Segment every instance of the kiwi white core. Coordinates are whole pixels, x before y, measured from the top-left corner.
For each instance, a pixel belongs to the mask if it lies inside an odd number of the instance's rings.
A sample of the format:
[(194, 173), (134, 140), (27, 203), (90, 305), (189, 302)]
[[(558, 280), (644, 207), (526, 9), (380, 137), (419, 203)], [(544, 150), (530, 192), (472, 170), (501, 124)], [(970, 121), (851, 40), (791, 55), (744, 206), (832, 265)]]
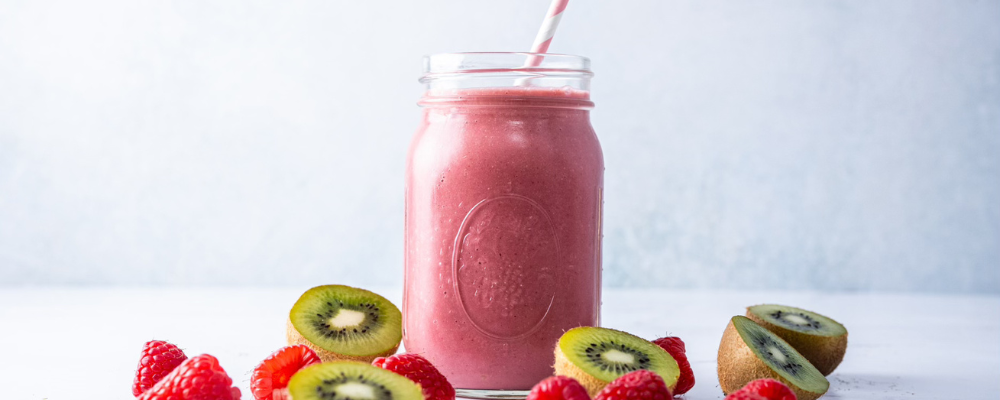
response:
[(372, 387), (358, 382), (347, 382), (336, 387), (335, 390), (339, 396), (354, 399), (376, 399), (374, 391)]
[(748, 307), (748, 312), (755, 315), (758, 319), (783, 328), (812, 335), (834, 337), (847, 334), (846, 330), (841, 324), (830, 318), (814, 312), (793, 307), (773, 304), (762, 304)]
[(357, 325), (364, 321), (365, 315), (363, 312), (345, 309), (340, 309), (336, 315), (328, 321), (331, 326), (338, 328), (352, 327)]
[(623, 352), (615, 349), (612, 349), (602, 354), (602, 358), (608, 361), (616, 362), (621, 363), (631, 364), (635, 363), (635, 359), (634, 355)]
[(783, 363), (787, 362), (787, 359), (783, 352), (779, 348), (771, 346), (767, 349), (768, 353), (779, 363)]

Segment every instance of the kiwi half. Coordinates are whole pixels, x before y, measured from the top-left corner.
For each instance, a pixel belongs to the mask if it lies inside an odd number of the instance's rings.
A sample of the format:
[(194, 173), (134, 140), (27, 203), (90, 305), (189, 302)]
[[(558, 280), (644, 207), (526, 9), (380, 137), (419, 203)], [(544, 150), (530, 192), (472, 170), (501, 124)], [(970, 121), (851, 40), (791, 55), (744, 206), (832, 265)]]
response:
[(621, 376), (636, 370), (645, 369), (659, 374), (671, 391), (675, 388), (680, 372), (677, 362), (669, 353), (651, 342), (633, 335), (612, 329), (593, 327), (578, 327), (565, 332), (558, 341), (555, 350), (555, 369), (556, 375), (568, 376), (577, 380), (584, 386), (592, 397), (601, 391), (608, 383)]
[(718, 373), (720, 385), (724, 393), (728, 394), (738, 390), (751, 381), (763, 378), (771, 378), (781, 381), (794, 391), (799, 400), (813, 400), (823, 395), (829, 389), (829, 382), (810, 362), (789, 344), (765, 328), (742, 316), (733, 316), (723, 335), (718, 354)]
[(424, 400), (423, 395), (419, 386), (404, 376), (363, 363), (351, 361), (337, 361), (328, 363), (314, 364), (295, 373), (288, 384), (288, 393), (293, 400)]
[(824, 375), (832, 373), (841, 362), (846, 352), (848, 335), (846, 328), (835, 320), (820, 314), (806, 310), (788, 306), (769, 304), (748, 307), (746, 316), (788, 342), (808, 360)]
[(366, 290), (340, 285), (326, 285), (312, 288), (304, 293), (291, 309), (286, 331), (287, 340), (290, 345), (303, 344), (314, 350), (322, 361), (351, 360), (369, 363), (377, 357), (390, 355), (395, 353), (402, 338), (401, 313), (398, 308), (382, 296)]

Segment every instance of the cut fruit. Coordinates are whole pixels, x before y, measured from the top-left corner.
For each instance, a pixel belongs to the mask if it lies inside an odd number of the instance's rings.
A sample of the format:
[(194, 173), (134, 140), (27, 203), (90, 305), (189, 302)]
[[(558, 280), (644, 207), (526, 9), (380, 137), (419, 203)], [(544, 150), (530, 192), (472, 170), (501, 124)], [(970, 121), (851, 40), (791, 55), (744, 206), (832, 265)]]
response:
[(609, 383), (630, 372), (641, 370), (649, 370), (659, 374), (671, 391), (675, 388), (680, 372), (677, 361), (666, 351), (649, 341), (627, 333), (611, 329), (594, 327), (578, 327), (565, 332), (557, 343), (555, 351), (555, 369), (556, 375), (568, 376), (577, 380), (586, 388), (590, 396), (595, 396)]
[(253, 371), (251, 377), (251, 393), (255, 400), (278, 400), (284, 397), (281, 393), (286, 392), (287, 383), (296, 372), (307, 366), (320, 363), (321, 361), (313, 350), (303, 345), (297, 345), (284, 347), (276, 351), (263, 360)]
[(366, 364), (350, 361), (337, 361), (312, 365), (301, 370), (293, 376), (288, 386), (290, 397), (295, 400), (319, 400), (324, 399), (347, 400), (424, 400), (423, 395), (419, 386), (404, 376)]
[(812, 364), (789, 344), (772, 332), (743, 316), (734, 316), (728, 325), (723, 335), (718, 354), (718, 373), (720, 385), (724, 393), (729, 394), (738, 390), (748, 383), (757, 379), (766, 378), (776, 379), (791, 388), (800, 400), (812, 400), (821, 396), (829, 389), (829, 382)]
[(788, 306), (769, 304), (748, 307), (746, 316), (774, 333), (789, 343), (817, 368), (824, 376), (832, 373), (841, 362), (846, 352), (848, 335), (846, 328), (835, 320), (820, 314), (806, 310)]
[(401, 314), (398, 308), (383, 297), (369, 291), (341, 285), (326, 285), (310, 289), (301, 296), (290, 311), (286, 334), (289, 345), (307, 345), (325, 362), (339, 360), (351, 360), (369, 363), (377, 357), (391, 355), (396, 351), (402, 338), (401, 321)]

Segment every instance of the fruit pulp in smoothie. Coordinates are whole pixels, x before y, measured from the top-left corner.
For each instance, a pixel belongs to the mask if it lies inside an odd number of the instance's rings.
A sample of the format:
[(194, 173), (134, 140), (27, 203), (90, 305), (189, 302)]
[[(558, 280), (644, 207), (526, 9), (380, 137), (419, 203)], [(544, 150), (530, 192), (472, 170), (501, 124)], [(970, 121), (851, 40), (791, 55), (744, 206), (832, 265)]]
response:
[(601, 257), (601, 211), (603, 184), (603, 159), (598, 139), (589, 122), (589, 94), (583, 91), (541, 88), (508, 88), (500, 89), (469, 89), (425, 94), (422, 123), (410, 146), (406, 179), (404, 341), (407, 351), (424, 355), (439, 368), (458, 389), (528, 389), (552, 373), (554, 347), (562, 332), (577, 326), (597, 326), (599, 321)]

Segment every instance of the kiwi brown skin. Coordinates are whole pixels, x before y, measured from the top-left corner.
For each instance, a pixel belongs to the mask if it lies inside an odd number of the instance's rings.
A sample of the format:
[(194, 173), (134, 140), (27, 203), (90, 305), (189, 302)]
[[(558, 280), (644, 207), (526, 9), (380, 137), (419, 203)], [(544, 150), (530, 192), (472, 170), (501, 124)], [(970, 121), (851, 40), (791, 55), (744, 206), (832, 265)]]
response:
[(769, 378), (780, 381), (794, 391), (798, 400), (814, 400), (825, 394), (811, 392), (803, 390), (787, 380), (769, 367), (753, 353), (743, 340), (731, 320), (725, 330), (721, 341), (717, 359), (719, 384), (722, 390), (727, 395), (740, 389), (748, 383), (756, 379)]
[(599, 379), (579, 368), (569, 360), (557, 344), (555, 347), (555, 375), (562, 376), (567, 376), (576, 380), (586, 389), (592, 399), (606, 386), (610, 383)]
[(390, 349), (381, 353), (370, 355), (348, 355), (336, 353), (322, 348), (314, 344), (301, 335), (301, 334), (294, 326), (289, 318), (286, 324), (286, 338), (289, 345), (304, 345), (312, 349), (323, 362), (328, 362), (342, 360), (363, 362), (370, 364), (376, 358), (390, 356), (396, 353), (399, 347), (398, 343)]
[(830, 375), (839, 365), (842, 361), (846, 352), (848, 337), (847, 333), (840, 336), (822, 336), (803, 333), (770, 323), (751, 312), (749, 308), (745, 316), (767, 329), (787, 342), (801, 354), (825, 376)]

